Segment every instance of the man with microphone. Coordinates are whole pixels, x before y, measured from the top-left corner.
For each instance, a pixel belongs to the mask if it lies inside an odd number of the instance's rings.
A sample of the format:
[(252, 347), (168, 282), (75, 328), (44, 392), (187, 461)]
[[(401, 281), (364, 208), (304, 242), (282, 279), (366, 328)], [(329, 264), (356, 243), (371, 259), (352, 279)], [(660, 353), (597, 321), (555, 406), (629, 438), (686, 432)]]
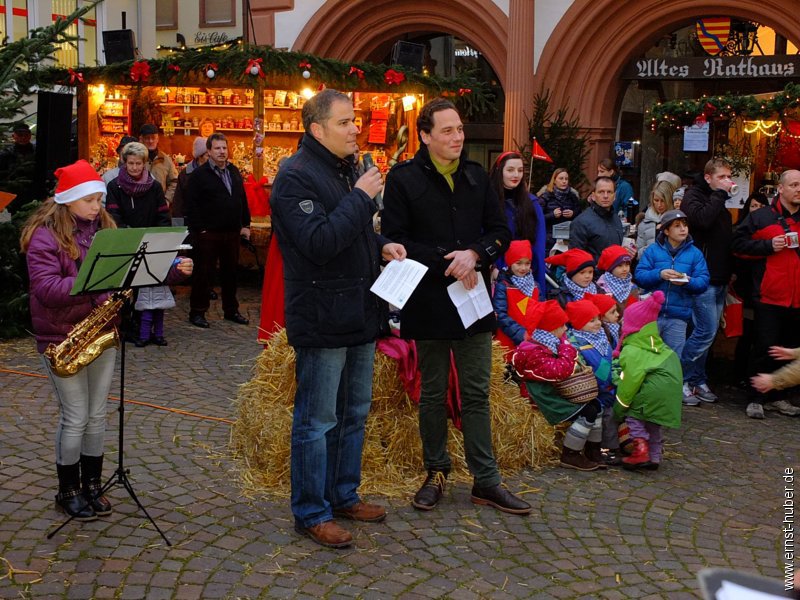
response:
[(383, 188), (380, 173), (374, 166), (357, 178), (354, 154), (358, 151), (354, 109), (351, 100), (343, 93), (327, 88), (308, 101), (301, 110), (305, 132), (298, 151), (284, 162), (274, 182), (271, 198), (272, 224), (284, 261), (286, 332), (295, 351), (297, 384), (291, 440), (291, 506), (297, 531), (324, 546), (339, 548), (351, 545), (353, 535), (333, 521), (334, 517), (367, 522), (383, 521), (386, 513), (383, 507), (363, 502), (358, 494), (365, 423), (371, 402), (375, 340), (387, 315), (386, 304), (368, 290), (379, 275), (381, 260), (404, 259), (405, 249), (373, 231), (373, 215), (378, 209), (375, 198)]

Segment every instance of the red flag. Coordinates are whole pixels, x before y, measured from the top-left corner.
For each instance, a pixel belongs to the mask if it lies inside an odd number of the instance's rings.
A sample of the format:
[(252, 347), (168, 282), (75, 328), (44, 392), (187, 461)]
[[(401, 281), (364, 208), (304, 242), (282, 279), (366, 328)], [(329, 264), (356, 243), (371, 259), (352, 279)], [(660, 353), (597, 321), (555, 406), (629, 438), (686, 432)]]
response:
[(545, 161), (553, 164), (553, 160), (551, 158), (535, 138), (532, 141), (532, 145), (531, 154), (532, 158)]

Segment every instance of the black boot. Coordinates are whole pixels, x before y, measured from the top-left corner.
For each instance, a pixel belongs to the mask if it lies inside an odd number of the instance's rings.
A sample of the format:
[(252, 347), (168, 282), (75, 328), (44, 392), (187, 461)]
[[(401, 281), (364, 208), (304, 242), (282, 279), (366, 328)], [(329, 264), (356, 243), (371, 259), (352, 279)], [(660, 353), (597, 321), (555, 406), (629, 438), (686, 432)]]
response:
[(80, 484), (79, 462), (72, 465), (57, 465), (57, 470), (59, 482), (59, 491), (56, 497), (56, 504), (68, 515), (79, 521), (92, 521), (98, 519), (94, 510), (87, 502), (81, 493)]
[(101, 489), (101, 480), (103, 460), (103, 455), (97, 457), (93, 456), (81, 455), (82, 492), (85, 498), (90, 504), (95, 513), (100, 516), (105, 516), (112, 513), (112, 508), (110, 503), (103, 495), (97, 496)]

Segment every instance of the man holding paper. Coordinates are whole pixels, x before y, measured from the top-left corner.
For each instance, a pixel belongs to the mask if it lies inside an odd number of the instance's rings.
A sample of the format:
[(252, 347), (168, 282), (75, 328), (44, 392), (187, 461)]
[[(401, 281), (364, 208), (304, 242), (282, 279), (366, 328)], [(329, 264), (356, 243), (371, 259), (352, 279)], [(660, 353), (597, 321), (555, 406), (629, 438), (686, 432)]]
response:
[(515, 514), (528, 514), (532, 507), (503, 488), (492, 448), (488, 395), (491, 366), (491, 336), (497, 324), (490, 304), (481, 303), (482, 295), (488, 300), (489, 272), (491, 265), (507, 248), (511, 235), (488, 177), (481, 166), (462, 155), (464, 140), (463, 125), (455, 106), (447, 99), (439, 98), (427, 102), (416, 119), (421, 148), (412, 159), (394, 166), (387, 177), (384, 194), (383, 233), (406, 247), (409, 257), (427, 266), (428, 270), (401, 312), (401, 336), (416, 341), (422, 383), (419, 420), (424, 462), (429, 475), (411, 503), (420, 510), (432, 510), (441, 499), (451, 463), (447, 450), (447, 419), (445, 406), (452, 351), (458, 376), (466, 459), (475, 482), (472, 492), (472, 502)]
[(351, 545), (353, 535), (333, 521), (334, 517), (367, 522), (383, 521), (386, 513), (383, 507), (363, 502), (358, 494), (365, 423), (371, 403), (375, 340), (387, 315), (383, 302), (368, 290), (379, 275), (381, 256), (387, 260), (406, 258), (405, 248), (375, 233), (372, 218), (378, 207), (374, 199), (383, 185), (377, 167), (357, 177), (354, 158), (358, 130), (351, 100), (340, 92), (328, 88), (310, 99), (301, 110), (305, 132), (298, 151), (284, 162), (275, 180), (271, 197), (272, 223), (284, 261), (286, 332), (295, 351), (297, 384), (291, 439), (291, 504), (296, 531), (325, 546), (339, 548)]

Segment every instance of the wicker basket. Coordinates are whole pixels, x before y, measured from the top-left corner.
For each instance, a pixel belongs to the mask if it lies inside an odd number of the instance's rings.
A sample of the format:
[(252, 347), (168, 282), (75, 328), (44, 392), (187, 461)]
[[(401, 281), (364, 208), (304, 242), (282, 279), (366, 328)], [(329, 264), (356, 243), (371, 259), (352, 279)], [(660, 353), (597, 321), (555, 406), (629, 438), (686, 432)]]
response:
[(575, 368), (572, 375), (562, 381), (554, 383), (554, 388), (559, 395), (563, 398), (574, 404), (583, 404), (594, 400), (598, 395), (598, 388), (597, 381), (591, 367), (576, 362)]

